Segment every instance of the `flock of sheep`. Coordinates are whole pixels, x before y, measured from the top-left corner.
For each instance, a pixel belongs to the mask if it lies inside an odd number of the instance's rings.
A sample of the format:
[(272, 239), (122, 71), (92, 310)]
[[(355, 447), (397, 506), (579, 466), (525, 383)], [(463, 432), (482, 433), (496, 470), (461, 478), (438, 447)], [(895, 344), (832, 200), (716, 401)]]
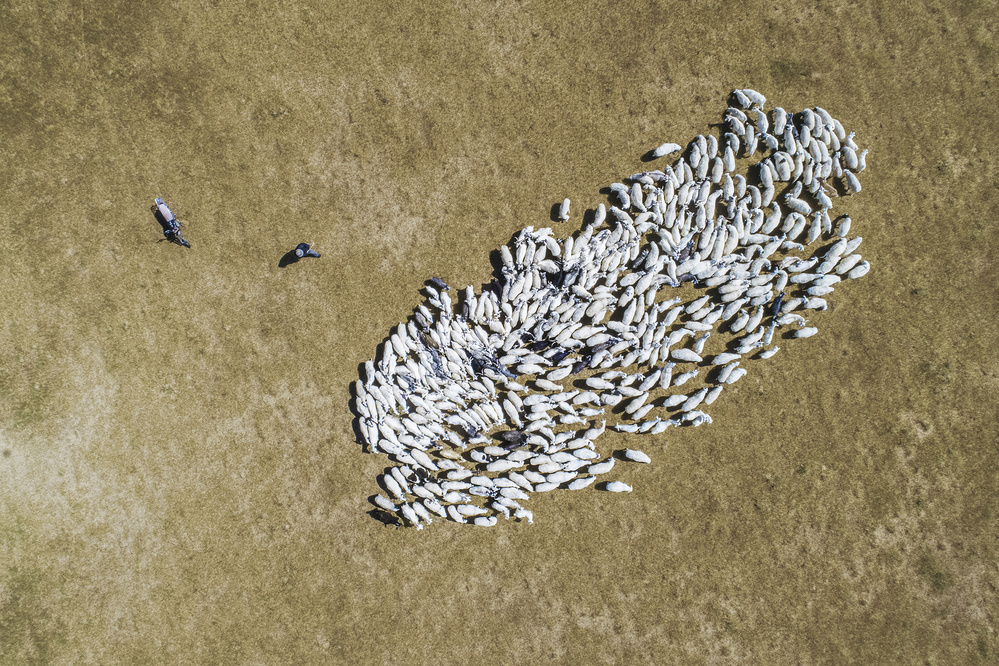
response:
[[(818, 331), (804, 318), (808, 311), (826, 309), (826, 299), (841, 281), (864, 276), (870, 267), (856, 252), (862, 238), (849, 236), (852, 219), (829, 214), (838, 196), (859, 192), (866, 154), (835, 118), (819, 107), (792, 114), (778, 107), (768, 112), (762, 94), (747, 89), (734, 91), (721, 136), (697, 136), (686, 148), (666, 143), (651, 152), (655, 159), (681, 153), (676, 162), (611, 185), (610, 208), (601, 203), (578, 231), (562, 239), (550, 228), (525, 228), (501, 249), (502, 273), (477, 294), (471, 286), (454, 296), (442, 279), (429, 280), (426, 300), (407, 321), (394, 328), (353, 388), (357, 431), (373, 452), (387, 454), (393, 463), (379, 479), (386, 493), (373, 497), (381, 519), (421, 527), (436, 517), (490, 527), (502, 517), (534, 520), (525, 503), (533, 493), (587, 487), (622, 461), (648, 463), (651, 459), (639, 450), (603, 455), (595, 444), (607, 426), (622, 432), (658, 434), (672, 427), (697, 426), (712, 422), (705, 409), (748, 372), (749, 360), (773, 357), (777, 338), (809, 337)], [(608, 491), (631, 491), (627, 483), (612, 481), (597, 486)], [(558, 216), (568, 221), (571, 202), (564, 201)], [(744, 175), (737, 173), (741, 160), (748, 165)]]

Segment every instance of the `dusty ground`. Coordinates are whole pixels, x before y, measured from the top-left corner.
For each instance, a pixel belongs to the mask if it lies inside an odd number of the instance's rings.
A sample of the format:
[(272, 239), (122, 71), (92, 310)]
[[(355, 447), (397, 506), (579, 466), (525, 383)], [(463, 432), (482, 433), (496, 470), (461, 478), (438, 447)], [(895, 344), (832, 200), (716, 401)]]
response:
[[(0, 495), (0, 662), (7, 663), (948, 663), (995, 663), (999, 532), (997, 289), (997, 2), (879, 2), (458, 3), (428, 9), (414, 2), (342, 3), (42, 3), (11, 0), (0, 7)], [(437, 522), (425, 531), (387, 529), (366, 515), (383, 458), (362, 453), (351, 433), (347, 386), (384, 336), (420, 302), (419, 286), (434, 274), (459, 287), (488, 279), (489, 253), (527, 224), (547, 224), (550, 206), (568, 195), (578, 210), (602, 201), (598, 189), (642, 167), (637, 157), (664, 140), (684, 143), (716, 122), (728, 91), (751, 86), (788, 109), (822, 105), (849, 126), (870, 150), (863, 194), (851, 204), (871, 275), (836, 292), (831, 309), (813, 318), (821, 332), (762, 364), (712, 407), (715, 424), (654, 438), (607, 437), (608, 449), (631, 443), (654, 455), (654, 465), (628, 471), (635, 493), (556, 492), (530, 500), (537, 522), (480, 529)], [(162, 242), (148, 206), (162, 195), (187, 224), (190, 251)], [(281, 256), (301, 240), (316, 242), (323, 259), (280, 268)]]

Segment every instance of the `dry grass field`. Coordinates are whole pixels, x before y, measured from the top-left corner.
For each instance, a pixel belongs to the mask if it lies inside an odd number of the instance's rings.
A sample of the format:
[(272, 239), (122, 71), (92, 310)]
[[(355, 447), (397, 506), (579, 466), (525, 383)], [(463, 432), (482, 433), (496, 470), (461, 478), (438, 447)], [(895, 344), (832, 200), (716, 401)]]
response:
[[(345, 664), (996, 663), (999, 659), (999, 356), (996, 210), (999, 206), (999, 7), (994, 0), (691, 2), (361, 2), (189, 0), (167, 3), (6, 1), (0, 13), (0, 664)], [(548, 226), (550, 206), (570, 196), (577, 212), (605, 200), (599, 189), (644, 167), (638, 157), (663, 141), (685, 143), (718, 122), (727, 94), (751, 86), (785, 109), (824, 106), (870, 148), (862, 193), (849, 203), (871, 274), (841, 289), (813, 319), (820, 332), (762, 363), (710, 408), (715, 423), (650, 437), (607, 434), (601, 446), (643, 448), (654, 464), (627, 470), (632, 494), (557, 491), (531, 499), (535, 525), (504, 521), (490, 530), (440, 521), (422, 531), (387, 528), (367, 515), (385, 457), (364, 453), (352, 433), (348, 386), (388, 332), (420, 303), (423, 280), (437, 275), (458, 288), (490, 279), (490, 254), (525, 225)], [(183, 219), (191, 250), (164, 242), (149, 208), (158, 195)], [(281, 267), (283, 254), (302, 241), (314, 242), (324, 258)]]

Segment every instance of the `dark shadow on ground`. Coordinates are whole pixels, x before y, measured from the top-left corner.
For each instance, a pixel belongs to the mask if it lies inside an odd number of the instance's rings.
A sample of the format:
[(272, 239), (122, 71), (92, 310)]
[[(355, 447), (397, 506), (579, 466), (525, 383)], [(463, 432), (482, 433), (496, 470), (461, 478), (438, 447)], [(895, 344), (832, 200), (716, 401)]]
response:
[(384, 524), (385, 526), (398, 528), (403, 526), (403, 524), (396, 516), (381, 509), (372, 509), (366, 513), (372, 518)]
[(278, 265), (279, 268), (285, 268), (290, 265), (298, 262), (299, 258), (294, 249), (288, 252), (280, 258)]

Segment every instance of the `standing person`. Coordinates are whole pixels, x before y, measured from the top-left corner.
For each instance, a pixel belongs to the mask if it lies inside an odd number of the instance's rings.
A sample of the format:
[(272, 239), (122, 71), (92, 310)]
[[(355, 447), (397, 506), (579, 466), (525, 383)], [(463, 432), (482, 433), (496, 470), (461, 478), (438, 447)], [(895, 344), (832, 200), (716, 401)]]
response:
[(162, 219), (164, 238), (171, 242), (177, 243), (185, 247), (190, 247), (190, 243), (183, 238), (180, 230), (181, 226), (180, 222), (165, 203), (162, 198), (155, 198), (155, 205)]
[(320, 254), (312, 249), (312, 245), (303, 242), (297, 245), (295, 249), (295, 254), (297, 258), (310, 257), (318, 258), (322, 256)]

